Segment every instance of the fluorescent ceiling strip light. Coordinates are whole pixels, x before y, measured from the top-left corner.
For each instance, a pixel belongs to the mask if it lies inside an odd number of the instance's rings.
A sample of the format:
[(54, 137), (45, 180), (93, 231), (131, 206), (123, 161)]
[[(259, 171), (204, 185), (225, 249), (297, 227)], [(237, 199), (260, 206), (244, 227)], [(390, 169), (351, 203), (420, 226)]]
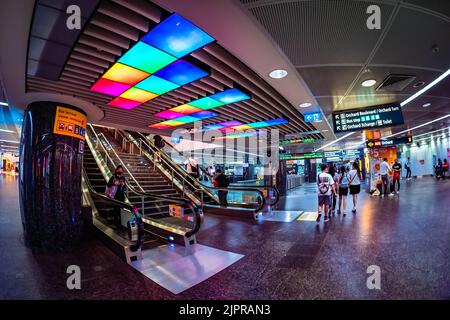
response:
[(450, 114), (447, 115), (442, 117), (441, 117), (431, 121), (425, 123), (409, 129), (404, 130), (400, 132), (386, 136), (382, 138), (384, 140), (392, 137), (395, 136), (411, 131), (428, 125), (433, 123), (444, 119), (450, 117)]
[(402, 107), (416, 98), (444, 79), (450, 74), (450, 69), (448, 69), (448, 70), (436, 79), (430, 83), (422, 89), (417, 92), (399, 104), (401, 105)]
[(429, 132), (428, 132), (418, 135), (412, 136), (415, 138), (416, 138), (426, 135), (434, 133), (441, 131), (444, 131), (450, 129), (450, 127), (445, 127), (447, 128), (444, 128), (436, 130)]
[(0, 102), (0, 105), (4, 106), (8, 106), (8, 103), (4, 102)]
[(346, 138), (351, 135), (355, 133), (356, 132), (351, 132), (347, 134), (327, 144), (319, 148), (314, 150), (314, 152), (321, 150), (336, 143), (341, 140)]
[(4, 140), (0, 139), (0, 142), (4, 142), (13, 143), (20, 144), (20, 142), (16, 141), (8, 140)]
[(15, 132), (11, 130), (1, 129), (0, 129), (0, 132), (14, 133)]

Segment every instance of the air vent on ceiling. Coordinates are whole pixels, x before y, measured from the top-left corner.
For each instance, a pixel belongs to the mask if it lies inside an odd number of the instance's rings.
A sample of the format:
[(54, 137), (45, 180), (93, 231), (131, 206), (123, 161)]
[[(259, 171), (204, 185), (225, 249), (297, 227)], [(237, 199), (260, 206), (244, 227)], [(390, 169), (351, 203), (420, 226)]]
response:
[(401, 75), (391, 74), (386, 77), (377, 88), (376, 91), (391, 91), (398, 92), (403, 90), (412, 82), (416, 79), (416, 76), (408, 75)]

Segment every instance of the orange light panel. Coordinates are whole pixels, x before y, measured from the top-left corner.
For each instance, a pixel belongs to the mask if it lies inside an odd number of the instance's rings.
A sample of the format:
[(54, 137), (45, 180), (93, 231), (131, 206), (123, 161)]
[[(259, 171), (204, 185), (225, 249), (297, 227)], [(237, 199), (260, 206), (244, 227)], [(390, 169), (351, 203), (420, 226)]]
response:
[(180, 113), (185, 114), (185, 115), (202, 111), (202, 109), (191, 106), (187, 104), (172, 108), (169, 110)]

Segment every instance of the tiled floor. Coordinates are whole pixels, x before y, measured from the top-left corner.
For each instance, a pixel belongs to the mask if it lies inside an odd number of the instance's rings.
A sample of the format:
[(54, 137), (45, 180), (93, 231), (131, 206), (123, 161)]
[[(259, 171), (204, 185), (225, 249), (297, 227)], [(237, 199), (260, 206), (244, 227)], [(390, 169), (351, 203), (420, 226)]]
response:
[[(11, 177), (0, 176), (0, 299), (175, 299), (343, 299), (347, 298), (366, 299), (416, 299), (420, 298), (441, 299), (450, 299), (450, 198), (450, 181), (436, 181), (431, 178), (425, 178), (403, 183), (400, 195), (392, 198), (371, 198), (362, 192), (358, 214), (344, 217), (338, 216), (326, 225), (308, 221), (294, 221), (290, 223), (267, 221), (257, 222), (208, 216), (198, 236), (198, 243), (246, 255), (242, 259), (220, 273), (179, 295), (172, 294), (146, 278), (124, 263), (95, 238), (87, 239), (80, 248), (68, 253), (52, 254), (34, 253), (24, 247), (18, 205), (17, 180)], [(304, 186), (292, 192), (280, 202), (279, 210), (297, 210), (316, 211), (316, 197), (315, 186)], [(80, 265), (82, 273), (82, 289), (77, 291), (71, 291), (66, 288), (66, 267), (71, 264)], [(372, 264), (381, 268), (381, 290), (369, 290), (366, 285), (367, 269)]]

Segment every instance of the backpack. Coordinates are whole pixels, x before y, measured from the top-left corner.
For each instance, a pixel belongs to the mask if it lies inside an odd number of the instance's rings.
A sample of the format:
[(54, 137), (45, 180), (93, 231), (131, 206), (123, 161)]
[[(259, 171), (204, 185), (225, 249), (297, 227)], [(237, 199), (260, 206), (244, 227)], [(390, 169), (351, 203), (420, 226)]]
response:
[(320, 179), (320, 173), (318, 176), (318, 185), (319, 193), (320, 195), (324, 195), (329, 191), (330, 187), (329, 180), (328, 176), (326, 177), (323, 176), (321, 180), (323, 181), (319, 181)]
[(340, 181), (340, 187), (347, 188), (349, 184), (349, 180), (347, 174), (343, 174), (342, 176), (341, 174)]

